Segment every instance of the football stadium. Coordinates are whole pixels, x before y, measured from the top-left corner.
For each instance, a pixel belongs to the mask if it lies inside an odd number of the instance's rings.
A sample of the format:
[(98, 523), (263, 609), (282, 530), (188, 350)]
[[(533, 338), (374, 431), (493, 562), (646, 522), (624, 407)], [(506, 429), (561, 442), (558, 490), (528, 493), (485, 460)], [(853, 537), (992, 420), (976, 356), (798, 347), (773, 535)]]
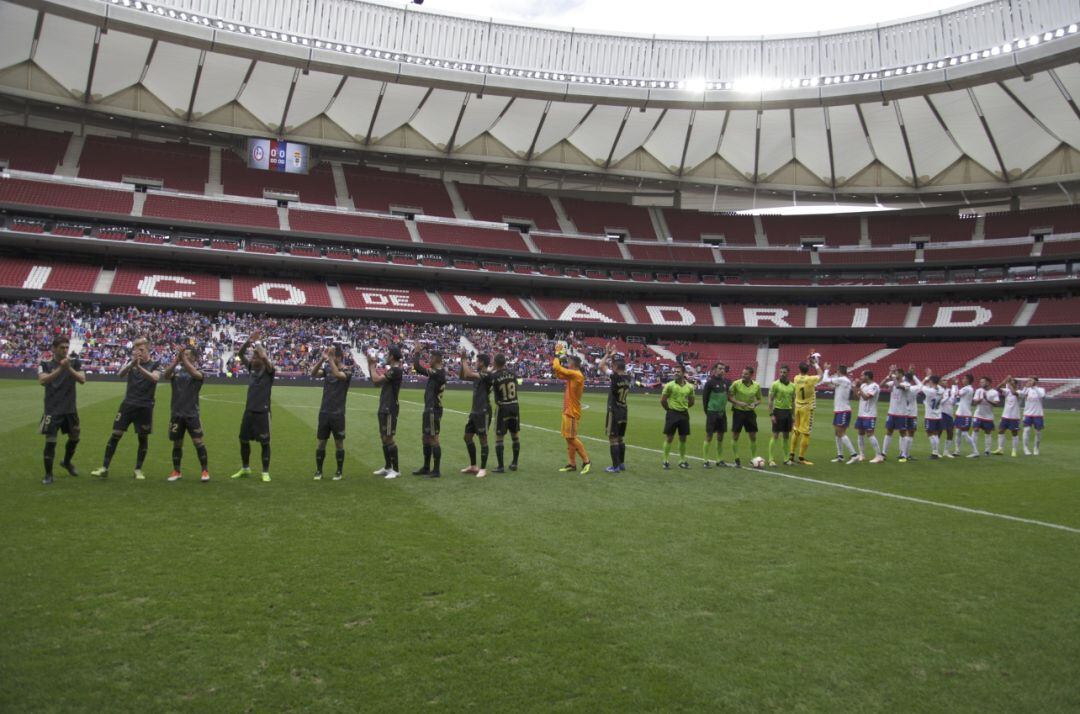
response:
[(883, 3), (734, 3), (490, 0), (0, 0), (0, 400), (0, 712), (533, 711), (1080, 712), (1080, 5), (1074, 0)]

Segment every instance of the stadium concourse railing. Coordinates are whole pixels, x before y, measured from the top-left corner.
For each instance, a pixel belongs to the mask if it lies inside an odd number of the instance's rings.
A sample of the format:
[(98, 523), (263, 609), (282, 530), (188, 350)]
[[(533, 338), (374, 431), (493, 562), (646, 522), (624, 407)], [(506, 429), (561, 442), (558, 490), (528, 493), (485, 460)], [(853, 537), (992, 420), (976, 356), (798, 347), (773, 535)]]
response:
[[(1041, 255), (1033, 250), (1036, 244), (1032, 237), (934, 244), (929, 250), (907, 246), (850, 246), (818, 249), (811, 253), (795, 246), (711, 247), (714, 263), (645, 261), (533, 252), (491, 254), (490, 250), (468, 245), (390, 241), (381, 237), (276, 230), (264, 227), (215, 223), (117, 213), (99, 213), (78, 208), (8, 203), (0, 204), (10, 210), (81, 219), (119, 220), (134, 227), (170, 227), (211, 231), (206, 237), (228, 236), (315, 241), (325, 247), (374, 248), (418, 255), (440, 253), (450, 266), (460, 256), (480, 261), (499, 257), (534, 266), (535, 274), (373, 263), (349, 265), (348, 270), (383, 276), (426, 279), (477, 280), (480, 272), (484, 284), (502, 283), (562, 289), (572, 280), (575, 289), (710, 294), (744, 290), (750, 292), (768, 286), (649, 281), (633, 281), (590, 277), (586, 279), (538, 274), (544, 264), (583, 269), (592, 267), (633, 271), (688, 271), (700, 278), (730, 275), (758, 276), (778, 273), (786, 278), (804, 278), (807, 284), (786, 286), (796, 294), (806, 291), (888, 288), (888, 283), (905, 284), (905, 288), (920, 289), (917, 271), (954, 267), (963, 269), (1068, 264), (1080, 258), (1080, 251)], [(18, 179), (135, 193), (131, 185), (7, 170), (3, 176)], [(216, 205), (260, 206), (277, 209), (276, 201), (232, 196), (206, 196), (148, 189), (147, 195), (211, 202)], [(1031, 246), (1029, 254), (981, 258), (974, 264), (970, 256), (934, 261), (937, 252)], [(312, 260), (324, 262), (326, 271), (341, 272), (341, 261), (276, 253), (262, 259), (307, 270)], [(107, 249), (117, 255), (148, 257), (179, 249), (177, 245), (132, 245), (116, 242)], [(184, 258), (196, 262), (242, 262), (261, 259), (249, 253), (224, 256), (219, 252), (200, 257), (195, 249), (183, 249)], [(400, 221), (384, 214), (346, 210), (319, 205), (298, 204), (296, 210)], [(827, 275), (835, 282), (848, 276), (857, 284), (876, 271), (885, 271), (877, 285), (810, 285), (813, 277)], [(423, 223), (506, 229), (506, 224), (418, 216)], [(800, 254), (801, 263), (730, 261), (740, 254), (758, 256), (770, 254), (779, 255)], [(704, 246), (686, 242), (630, 241), (627, 246), (686, 248)], [(56, 243), (74, 252), (101, 253), (94, 241)], [(597, 241), (614, 246), (602, 237), (536, 232), (538, 237), (548, 235), (565, 240)], [(4, 231), (6, 244), (14, 246), (29, 239), (22, 233)], [(1068, 234), (1046, 238), (1049, 244), (1074, 242), (1080, 235)], [(832, 262), (833, 255), (859, 259), (848, 262)], [(49, 235), (38, 240), (52, 240), (59, 238)], [(900, 254), (904, 260), (887, 259)]]

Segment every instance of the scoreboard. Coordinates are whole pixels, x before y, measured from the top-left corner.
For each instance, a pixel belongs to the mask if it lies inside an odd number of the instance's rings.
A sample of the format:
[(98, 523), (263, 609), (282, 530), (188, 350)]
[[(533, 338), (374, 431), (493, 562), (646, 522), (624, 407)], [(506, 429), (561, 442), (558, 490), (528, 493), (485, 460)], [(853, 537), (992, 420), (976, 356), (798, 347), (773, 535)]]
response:
[(288, 173), (308, 173), (309, 147), (304, 144), (268, 139), (249, 138), (247, 149), (247, 165), (252, 168)]

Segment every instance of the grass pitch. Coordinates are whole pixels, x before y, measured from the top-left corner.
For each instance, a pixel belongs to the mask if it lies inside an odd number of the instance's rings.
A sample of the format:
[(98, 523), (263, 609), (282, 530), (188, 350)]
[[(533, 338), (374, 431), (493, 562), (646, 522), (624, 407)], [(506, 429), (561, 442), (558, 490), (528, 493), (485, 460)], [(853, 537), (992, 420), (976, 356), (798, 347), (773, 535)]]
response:
[[(185, 479), (169, 485), (168, 386), (161, 387), (145, 483), (130, 479), (136, 438), (126, 435), (105, 483), (85, 475), (99, 462), (123, 385), (92, 382), (79, 390), (84, 439), (75, 460), (85, 476), (41, 486), (40, 387), (27, 380), (0, 382), (3, 465), (0, 490), (0, 711), (413, 711), (425, 708), (489, 711), (799, 710), (804, 711), (1078, 711), (1080, 703), (1080, 533), (744, 470), (659, 470), (662, 413), (653, 397), (636, 396), (632, 403), (627, 474), (606, 475), (607, 443), (586, 440), (596, 467), (590, 476), (556, 474), (566, 454), (557, 432), (525, 428), (521, 471), (480, 480), (455, 473), (466, 457), (460, 439), (469, 393), (450, 390), (443, 425), (444, 479), (431, 482), (407, 476), (390, 483), (369, 474), (382, 465), (371, 389), (351, 392), (345, 481), (311, 481), (319, 389), (275, 387), (272, 483), (228, 481), (238, 464), (236, 438), (244, 388), (209, 385), (202, 391), (213, 482), (200, 485), (190, 442), (185, 447)], [(809, 456), (819, 465), (779, 472), (1080, 529), (1080, 414), (1051, 413), (1041, 458), (928, 461), (925, 434), (917, 438), (917, 463), (843, 467), (825, 463), (833, 451), (831, 428), (819, 424)], [(398, 438), (403, 470), (420, 465), (420, 391), (404, 390)], [(561, 395), (525, 393), (521, 408), (525, 423), (557, 430)], [(604, 395), (587, 396), (583, 434), (602, 438)], [(700, 456), (703, 418), (696, 411), (690, 454)]]

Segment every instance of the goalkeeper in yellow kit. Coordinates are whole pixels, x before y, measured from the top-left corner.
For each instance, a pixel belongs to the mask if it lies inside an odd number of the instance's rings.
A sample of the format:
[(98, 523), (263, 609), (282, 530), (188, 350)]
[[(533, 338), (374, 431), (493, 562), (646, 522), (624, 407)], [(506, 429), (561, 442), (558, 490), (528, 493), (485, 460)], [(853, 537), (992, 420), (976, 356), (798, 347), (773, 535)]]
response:
[[(789, 460), (800, 465), (814, 465), (805, 456), (809, 447), (813, 421), (813, 415), (816, 404), (816, 388), (822, 377), (822, 371), (815, 354), (811, 354), (807, 360), (799, 364), (799, 374), (792, 380), (795, 390), (794, 427), (791, 442)], [(816, 374), (809, 374), (812, 366)]]

